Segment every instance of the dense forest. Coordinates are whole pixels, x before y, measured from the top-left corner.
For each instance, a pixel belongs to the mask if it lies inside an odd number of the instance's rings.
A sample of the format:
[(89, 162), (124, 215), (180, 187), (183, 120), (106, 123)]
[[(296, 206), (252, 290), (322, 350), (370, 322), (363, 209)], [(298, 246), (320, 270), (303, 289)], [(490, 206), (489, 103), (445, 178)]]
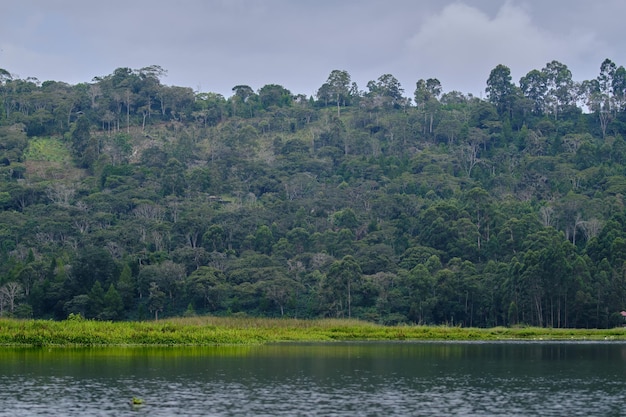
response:
[(198, 314), (311, 318), (316, 317), (352, 317), (386, 324), (409, 323), (484, 326), (611, 327), (624, 323), (620, 311), (626, 308), (626, 141), (626, 70), (608, 59), (600, 64), (597, 78), (578, 82), (565, 64), (553, 61), (513, 82), (509, 67), (499, 65), (486, 75), (486, 100), (456, 91), (445, 92), (438, 79), (417, 80), (411, 97), (392, 74), (384, 74), (360, 90), (347, 71), (334, 70), (313, 97), (293, 93), (277, 83), (255, 90), (246, 84), (233, 87), (231, 97), (161, 83), (166, 71), (157, 65), (139, 69), (121, 68), (82, 84), (21, 79), (0, 68), (0, 314), (6, 316), (63, 319), (72, 314), (100, 320), (135, 320)]

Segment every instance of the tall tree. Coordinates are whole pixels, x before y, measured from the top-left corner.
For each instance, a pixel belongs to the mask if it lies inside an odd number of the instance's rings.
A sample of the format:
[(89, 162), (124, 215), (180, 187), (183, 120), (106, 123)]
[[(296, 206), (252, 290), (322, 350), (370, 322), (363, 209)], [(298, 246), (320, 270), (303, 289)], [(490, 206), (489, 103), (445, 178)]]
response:
[(583, 81), (580, 85), (580, 93), (586, 100), (587, 107), (597, 115), (602, 133), (603, 138), (606, 137), (607, 128), (621, 104), (616, 104), (616, 99), (620, 93), (613, 87), (620, 82), (615, 80), (617, 69), (616, 65), (607, 58), (602, 64), (600, 68), (600, 73), (597, 78)]
[(426, 80), (421, 79), (416, 82), (416, 88), (414, 93), (415, 103), (419, 108), (424, 108), (426, 104), (433, 100), (438, 100), (442, 92), (442, 88), (441, 84), (439, 80), (435, 78), (430, 78)]
[(355, 285), (360, 281), (362, 273), (360, 266), (356, 260), (351, 256), (347, 255), (340, 261), (335, 261), (331, 266), (327, 275), (327, 283), (335, 299), (335, 305), (338, 314), (344, 314), (344, 308), (347, 308), (347, 314), (350, 319), (352, 312), (352, 298)]
[(75, 156), (83, 167), (89, 167), (96, 159), (100, 149), (92, 149), (97, 145), (91, 139), (91, 129), (89, 119), (85, 116), (81, 116), (75, 123), (70, 133), (72, 142), (72, 151)]
[(258, 93), (260, 102), (263, 108), (267, 110), (270, 106), (285, 107), (290, 106), (292, 102), (293, 97), (290, 91), (280, 85), (274, 84), (269, 84), (263, 86)]
[(614, 116), (616, 106), (614, 94), (615, 76), (617, 69), (616, 64), (607, 58), (602, 62), (600, 69), (600, 73), (597, 78), (597, 90), (590, 95), (597, 97), (593, 101), (595, 105), (593, 109), (598, 115), (601, 127), (603, 138), (606, 137), (606, 132), (608, 125)]
[(547, 86), (546, 104), (548, 109), (553, 115), (556, 121), (560, 114), (569, 107), (574, 105), (575, 101), (575, 84), (572, 78), (572, 73), (566, 65), (557, 61), (550, 61), (542, 70), (546, 80)]
[(491, 72), (487, 81), (486, 91), (489, 102), (495, 105), (499, 115), (510, 114), (515, 90), (515, 86), (512, 82), (512, 79), (509, 67), (508, 67), (499, 63)]
[(391, 74), (383, 74), (375, 81), (369, 81), (367, 85), (369, 92), (369, 96), (380, 102), (383, 106), (389, 106), (396, 107), (405, 104), (405, 101), (402, 95), (404, 91), (399, 81)]
[(11, 281), (2, 286), (0, 289), (0, 296), (8, 305), (9, 313), (13, 314), (15, 310), (15, 304), (24, 294), (23, 288), (21, 284), (17, 282)]
[(257, 96), (254, 91), (250, 86), (246, 85), (237, 85), (232, 88), (234, 94), (229, 100), (232, 107), (232, 111), (233, 115), (239, 115), (239, 111), (246, 117), (252, 117), (254, 113), (253, 112), (253, 107), (252, 103)]
[(342, 70), (333, 70), (330, 74), (326, 82), (320, 88), (317, 93), (318, 99), (324, 100), (328, 103), (334, 101), (337, 107), (337, 115), (340, 116), (340, 108), (349, 104), (354, 93), (357, 89), (355, 84), (351, 82), (350, 74), (346, 71)]
[(615, 71), (613, 77), (613, 95), (615, 99), (615, 110), (620, 112), (625, 110), (626, 102), (626, 70), (623, 66), (619, 66)]
[(547, 89), (548, 89), (546, 75), (544, 72), (534, 69), (521, 78), (519, 83), (521, 91), (525, 97), (532, 101), (533, 105), (533, 112), (539, 115), (543, 114), (545, 110), (545, 104)]
[(104, 306), (103, 310), (101, 314), (101, 318), (108, 320), (116, 320), (120, 318), (124, 309), (124, 305), (122, 299), (120, 295), (112, 283), (110, 285), (107, 291), (104, 295), (103, 302), (104, 300)]
[(426, 80), (422, 79), (417, 81), (414, 95), (415, 103), (419, 110), (423, 113), (424, 119), (422, 133), (426, 133), (433, 134), (434, 115), (439, 104), (438, 100), (442, 92), (442, 87), (440, 81), (435, 78), (430, 78)]
[(149, 311), (154, 313), (155, 320), (158, 320), (158, 313), (164, 310), (165, 302), (165, 293), (162, 291), (160, 289), (156, 282), (151, 282), (149, 287), (148, 306)]

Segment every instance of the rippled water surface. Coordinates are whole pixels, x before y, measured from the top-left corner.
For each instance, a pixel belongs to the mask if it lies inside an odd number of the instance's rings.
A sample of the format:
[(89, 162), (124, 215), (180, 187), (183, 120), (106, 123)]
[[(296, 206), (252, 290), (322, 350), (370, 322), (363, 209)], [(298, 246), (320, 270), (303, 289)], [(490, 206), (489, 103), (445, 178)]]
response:
[[(304, 345), (299, 344), (247, 347), (172, 348), (0, 349), (0, 416), (351, 416), (435, 416), (448, 415), (471, 416), (615, 416), (626, 415), (626, 343), (528, 343), (347, 343)], [(143, 399), (145, 404), (136, 408), (129, 404), (133, 396)]]

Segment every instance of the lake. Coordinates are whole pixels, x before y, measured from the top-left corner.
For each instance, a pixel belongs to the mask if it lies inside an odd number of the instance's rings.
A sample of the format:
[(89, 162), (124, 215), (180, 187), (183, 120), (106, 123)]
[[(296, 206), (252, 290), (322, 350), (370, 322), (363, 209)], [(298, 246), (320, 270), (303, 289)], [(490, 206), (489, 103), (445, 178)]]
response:
[[(613, 416), (626, 415), (626, 344), (613, 342), (587, 342), (393, 343), (284, 344), (260, 346), (248, 346), (168, 348), (0, 348), (0, 416), (424, 416), (456, 415), (461, 416)], [(145, 401), (141, 406), (130, 406), (133, 395)]]

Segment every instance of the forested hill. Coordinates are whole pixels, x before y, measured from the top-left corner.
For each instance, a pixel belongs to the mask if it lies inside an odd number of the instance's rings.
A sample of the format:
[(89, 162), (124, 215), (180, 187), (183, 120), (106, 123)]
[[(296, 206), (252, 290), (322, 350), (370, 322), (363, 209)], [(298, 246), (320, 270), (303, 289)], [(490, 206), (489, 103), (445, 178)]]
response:
[(246, 85), (234, 86), (231, 98), (161, 83), (165, 71), (157, 65), (136, 70), (121, 68), (85, 84), (20, 79), (0, 69), (0, 314), (7, 316), (63, 319), (72, 314), (103, 320), (145, 319), (187, 314), (311, 317), (353, 317), (383, 323), (413, 323), (487, 326), (524, 324), (557, 327), (608, 327), (622, 324), (621, 310), (626, 309), (626, 141), (626, 70), (607, 59), (601, 65), (597, 79), (576, 82), (567, 66), (555, 60), (514, 82), (507, 67), (501, 64), (486, 75), (486, 100), (453, 91), (445, 92), (437, 79), (417, 80), (412, 96), (390, 73), (370, 82), (362, 92), (346, 71), (333, 71), (313, 98), (294, 93), (275, 83), (256, 90)]

